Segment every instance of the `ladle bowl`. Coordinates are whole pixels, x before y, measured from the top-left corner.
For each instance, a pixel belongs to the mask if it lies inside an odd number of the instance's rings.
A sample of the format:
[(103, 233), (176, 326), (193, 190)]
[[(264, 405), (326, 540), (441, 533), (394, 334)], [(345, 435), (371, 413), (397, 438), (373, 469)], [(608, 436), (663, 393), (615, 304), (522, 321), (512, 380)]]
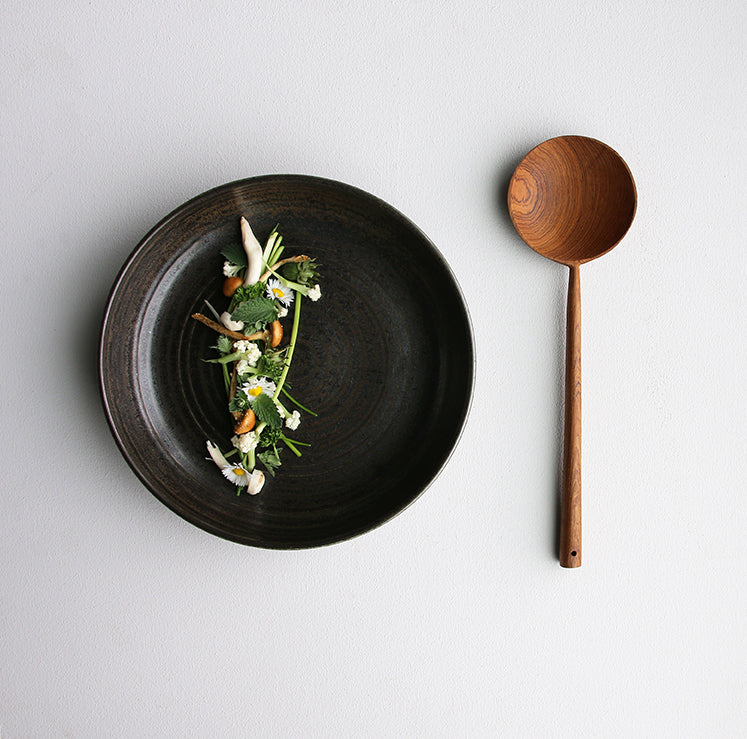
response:
[(508, 208), (511, 219), (519, 235), (536, 253), (570, 267), (566, 337), (565, 417), (563, 471), (561, 490), (560, 563), (564, 568), (581, 566), (581, 322), (579, 266), (610, 251), (626, 234), (634, 218), (637, 200), (635, 184), (629, 168), (620, 156), (607, 145), (594, 139), (580, 136), (561, 136), (544, 142), (530, 151), (516, 168), (508, 187)]

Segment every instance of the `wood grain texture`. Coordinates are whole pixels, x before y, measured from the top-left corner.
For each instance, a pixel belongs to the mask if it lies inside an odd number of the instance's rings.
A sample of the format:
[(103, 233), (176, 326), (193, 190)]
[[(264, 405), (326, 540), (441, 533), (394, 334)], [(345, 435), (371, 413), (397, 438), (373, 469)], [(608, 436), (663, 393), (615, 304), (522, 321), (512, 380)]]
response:
[(636, 192), (634, 182), (627, 165), (613, 149), (599, 141), (582, 136), (564, 136), (544, 142), (529, 152), (515, 170), (509, 186), (509, 212), (517, 231), (528, 245), (543, 256), (567, 265), (584, 263), (600, 256), (614, 247), (626, 233), (633, 219), (636, 206)]
[(570, 269), (568, 292), (566, 339), (565, 417), (564, 424), (564, 445), (561, 496), (560, 545), (559, 556), (561, 567), (577, 567), (581, 565), (581, 451), (581, 327), (580, 272), (578, 265), (573, 265)]
[(570, 267), (567, 315), (564, 444), (561, 501), (559, 561), (563, 567), (579, 567), (581, 563), (581, 344), (580, 265), (607, 253), (622, 239), (633, 221), (637, 202), (634, 180), (627, 165), (615, 151), (601, 141), (581, 136), (562, 136), (544, 142), (530, 151), (517, 167), (509, 183), (508, 196), (509, 214), (518, 233), (530, 247), (543, 256)]

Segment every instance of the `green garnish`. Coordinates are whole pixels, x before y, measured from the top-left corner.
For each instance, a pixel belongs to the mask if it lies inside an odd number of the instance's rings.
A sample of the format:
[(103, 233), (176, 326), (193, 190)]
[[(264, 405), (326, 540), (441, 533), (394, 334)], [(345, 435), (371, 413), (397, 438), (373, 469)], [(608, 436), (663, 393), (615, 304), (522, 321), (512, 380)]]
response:
[(229, 243), (221, 250), (221, 254), (225, 257), (226, 260), (232, 264), (242, 268), (247, 266), (247, 256), (241, 244), (237, 242)]
[(279, 412), (273, 401), (268, 395), (263, 393), (254, 399), (251, 405), (254, 412), (259, 422), (273, 428), (279, 428), (282, 424), (282, 420)]
[(231, 319), (255, 326), (259, 328), (258, 324), (269, 323), (277, 319), (278, 315), (278, 308), (275, 301), (265, 297), (254, 297), (238, 304), (231, 314)]

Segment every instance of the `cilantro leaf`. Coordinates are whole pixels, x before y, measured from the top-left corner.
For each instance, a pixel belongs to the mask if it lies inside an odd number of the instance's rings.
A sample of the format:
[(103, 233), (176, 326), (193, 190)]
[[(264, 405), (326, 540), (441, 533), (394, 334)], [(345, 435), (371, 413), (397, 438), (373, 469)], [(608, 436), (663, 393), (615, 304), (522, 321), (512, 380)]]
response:
[(215, 348), (223, 355), (231, 353), (233, 350), (233, 341), (229, 337), (221, 334), (218, 338), (217, 343)]
[(274, 477), (277, 467), (281, 466), (281, 461), (277, 449), (272, 448), (258, 454), (257, 455), (258, 460), (261, 461), (268, 471), (270, 475)]
[(276, 320), (278, 313), (278, 309), (274, 301), (264, 297), (256, 297), (239, 304), (234, 310), (231, 316), (232, 321), (242, 321), (249, 324), (266, 323)]
[(261, 394), (253, 401), (252, 406), (258, 420), (263, 423), (272, 428), (279, 428), (282, 424), (282, 419), (277, 408), (271, 398), (265, 394)]

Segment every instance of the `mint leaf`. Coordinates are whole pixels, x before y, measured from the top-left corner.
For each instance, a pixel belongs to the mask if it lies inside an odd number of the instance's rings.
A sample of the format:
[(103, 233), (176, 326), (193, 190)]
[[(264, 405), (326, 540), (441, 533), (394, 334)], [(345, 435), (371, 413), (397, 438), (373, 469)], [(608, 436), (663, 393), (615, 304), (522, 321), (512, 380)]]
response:
[(266, 323), (276, 320), (278, 313), (278, 309), (274, 301), (264, 297), (256, 297), (239, 304), (234, 310), (231, 316), (232, 321), (242, 321), (249, 324)]
[(238, 266), (243, 267), (247, 266), (247, 257), (242, 245), (239, 243), (234, 242), (225, 246), (221, 251), (226, 260)]
[(276, 406), (272, 399), (267, 394), (261, 394), (252, 402), (252, 408), (259, 422), (263, 423), (272, 428), (279, 428), (282, 424), (282, 419)]

